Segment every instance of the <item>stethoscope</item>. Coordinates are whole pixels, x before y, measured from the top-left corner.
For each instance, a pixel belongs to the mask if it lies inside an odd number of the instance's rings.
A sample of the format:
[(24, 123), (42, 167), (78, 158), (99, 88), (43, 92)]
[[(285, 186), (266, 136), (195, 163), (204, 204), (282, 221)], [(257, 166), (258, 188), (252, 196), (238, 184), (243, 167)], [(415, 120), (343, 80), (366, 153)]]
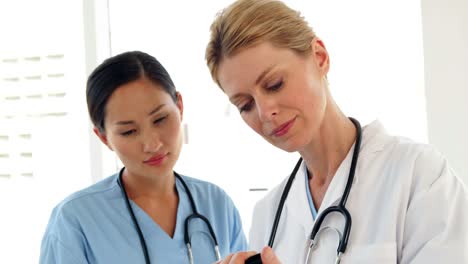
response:
[[(356, 128), (356, 140), (347, 183), (342, 197), (338, 205), (329, 207), (320, 214), (316, 220), (308, 241), (308, 248), (305, 263), (307, 264), (312, 250), (316, 248), (318, 240), (316, 240), (321, 232), (331, 229), (337, 231), (340, 239), (340, 242), (337, 249), (337, 256), (334, 264), (339, 264), (347, 246), (352, 222), (351, 216), (345, 205), (351, 189), (357, 163), (361, 141), (362, 133), (360, 123), (355, 119), (350, 117), (349, 119), (351, 120)], [(300, 158), (294, 168), (283, 191), (276, 213), (269, 240), (268, 246), (273, 248), (274, 241), (278, 227), (283, 207), (288, 195), (294, 179), (302, 161), (302, 158)], [(345, 220), (345, 224), (343, 234), (336, 229), (327, 227), (323, 229), (320, 229), (321, 225), (326, 217), (326, 216), (334, 212), (341, 214)], [(260, 257), (259, 255), (255, 255), (250, 262), (245, 263), (261, 263)]]
[[(174, 172), (174, 174), (176, 177), (182, 184), (189, 198), (192, 210), (192, 214), (188, 216), (185, 220), (184, 227), (184, 240), (187, 248), (190, 264), (194, 264), (192, 249), (191, 243), (189, 235), (189, 225), (190, 221), (197, 218), (203, 220), (206, 224), (209, 230), (211, 237), (215, 243), (214, 250), (216, 255), (217, 261), (220, 261), (221, 259), (218, 242), (216, 236), (212, 227), (208, 219), (204, 216), (198, 213), (193, 197), (188, 187), (185, 182), (182, 178), (178, 173)], [(141, 245), (144, 255), (146, 264), (150, 264), (151, 263), (149, 258), (148, 249), (140, 227), (134, 213), (132, 208), (122, 180), (122, 175), (125, 168), (122, 168), (119, 173), (118, 181), (125, 199), (126, 204), (128, 211), (131, 216), (133, 222), (137, 231)]]

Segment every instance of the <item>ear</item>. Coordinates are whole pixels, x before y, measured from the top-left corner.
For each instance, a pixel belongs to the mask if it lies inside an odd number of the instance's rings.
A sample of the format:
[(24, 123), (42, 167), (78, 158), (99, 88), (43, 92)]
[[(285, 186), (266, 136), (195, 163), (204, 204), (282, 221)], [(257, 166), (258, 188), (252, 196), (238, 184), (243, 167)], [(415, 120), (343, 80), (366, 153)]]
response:
[(105, 133), (101, 133), (98, 128), (94, 127), (93, 130), (95, 134), (96, 134), (103, 144), (105, 144), (112, 152), (113, 150), (109, 143), (107, 139), (107, 135), (106, 137)]
[(178, 108), (180, 113), (181, 121), (183, 120), (183, 103), (182, 96), (180, 92), (176, 92), (177, 99), (176, 104)]
[(316, 37), (311, 41), (312, 54), (316, 62), (317, 67), (322, 76), (325, 77), (327, 76), (329, 70), (330, 64), (328, 51), (327, 51), (323, 41)]

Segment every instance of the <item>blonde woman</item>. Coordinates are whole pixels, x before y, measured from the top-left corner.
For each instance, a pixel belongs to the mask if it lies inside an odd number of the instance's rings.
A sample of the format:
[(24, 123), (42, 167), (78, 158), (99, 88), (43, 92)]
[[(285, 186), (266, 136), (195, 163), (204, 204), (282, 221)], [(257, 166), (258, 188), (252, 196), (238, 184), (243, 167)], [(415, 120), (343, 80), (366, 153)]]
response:
[[(330, 67), (330, 58), (324, 43), (313, 31), (301, 15), (278, 0), (240, 0), (233, 3), (217, 16), (211, 27), (211, 37), (206, 50), (206, 58), (212, 77), (239, 112), (246, 124), (271, 144), (287, 152), (299, 152), (301, 158), (296, 165), (291, 164), (291, 174), (255, 206), (250, 233), (250, 244), (252, 249), (259, 252), (264, 263), (334, 263), (468, 263), (468, 194), (460, 179), (456, 177), (446, 159), (431, 146), (387, 134), (381, 122), (375, 121), (361, 128), (359, 121), (348, 117), (335, 102), (330, 92), (327, 77)], [(223, 263), (243, 263), (252, 253), (243, 252), (226, 258)], [(366, 69), (351, 69), (359, 73)]]

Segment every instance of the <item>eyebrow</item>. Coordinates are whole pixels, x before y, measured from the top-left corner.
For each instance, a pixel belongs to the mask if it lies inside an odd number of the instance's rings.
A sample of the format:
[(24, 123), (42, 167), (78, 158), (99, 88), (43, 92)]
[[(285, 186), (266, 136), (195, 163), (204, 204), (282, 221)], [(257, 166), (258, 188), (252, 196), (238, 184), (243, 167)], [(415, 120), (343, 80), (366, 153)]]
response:
[[(257, 78), (255, 82), (255, 85), (258, 85), (265, 77), (274, 67), (274, 65), (271, 65), (263, 71), (262, 72)], [(232, 102), (239, 97), (243, 95), (240, 93), (238, 94), (236, 94), (229, 98), (230, 101)]]
[(272, 65), (270, 66), (263, 71), (257, 78), (255, 82), (255, 85), (258, 85), (268, 73), (272, 70), (274, 66)]
[(159, 111), (164, 105), (165, 107), (165, 104), (162, 104), (158, 106), (149, 113), (148, 116), (150, 116), (155, 113)]
[[(148, 116), (150, 116), (157, 112), (163, 107), (166, 105), (164, 104), (162, 104), (158, 106), (154, 109), (148, 113)], [(134, 121), (130, 120), (126, 121), (119, 121), (114, 124), (118, 125), (126, 125), (134, 123)]]

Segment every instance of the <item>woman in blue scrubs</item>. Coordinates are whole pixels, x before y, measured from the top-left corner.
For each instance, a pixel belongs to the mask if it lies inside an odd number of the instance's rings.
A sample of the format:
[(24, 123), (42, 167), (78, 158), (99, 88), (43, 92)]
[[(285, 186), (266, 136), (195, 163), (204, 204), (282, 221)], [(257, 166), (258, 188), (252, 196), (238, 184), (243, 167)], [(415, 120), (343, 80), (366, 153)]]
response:
[[(173, 171), (181, 150), (183, 140), (181, 126), (183, 115), (183, 103), (181, 94), (177, 91), (167, 71), (154, 57), (142, 52), (135, 51), (121, 54), (108, 59), (95, 69), (88, 79), (86, 92), (89, 114), (94, 125), (94, 132), (109, 149), (115, 152), (125, 167), (120, 172), (68, 197), (54, 208), (42, 242), (40, 263), (192, 263), (212, 263), (232, 252), (242, 251), (247, 248), (239, 214), (232, 201), (223, 190), (213, 184), (185, 176), (180, 176)], [(186, 224), (186, 219), (195, 212), (202, 216), (191, 218)], [(187, 238), (191, 243), (192, 257), (186, 244)], [(219, 257), (215, 250), (215, 244), (219, 245)]]

